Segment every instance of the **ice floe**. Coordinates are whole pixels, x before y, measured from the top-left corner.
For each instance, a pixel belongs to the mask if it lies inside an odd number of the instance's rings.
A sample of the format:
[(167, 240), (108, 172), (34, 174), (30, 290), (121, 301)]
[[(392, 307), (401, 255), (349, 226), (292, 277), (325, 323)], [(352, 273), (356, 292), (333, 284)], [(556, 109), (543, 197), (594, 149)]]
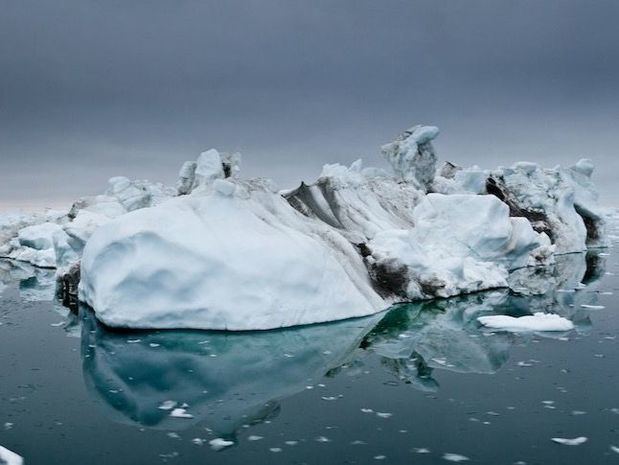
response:
[(538, 312), (532, 315), (528, 315), (519, 317), (513, 317), (505, 315), (495, 315), (478, 317), (478, 321), (484, 326), (493, 329), (515, 332), (530, 331), (568, 331), (574, 328), (574, 324), (569, 320), (558, 315)]

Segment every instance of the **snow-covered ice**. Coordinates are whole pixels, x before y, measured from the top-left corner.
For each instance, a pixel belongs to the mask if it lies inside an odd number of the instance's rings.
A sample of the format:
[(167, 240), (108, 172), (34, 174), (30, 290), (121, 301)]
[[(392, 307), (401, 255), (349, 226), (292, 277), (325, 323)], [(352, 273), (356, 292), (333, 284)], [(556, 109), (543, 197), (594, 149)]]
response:
[(477, 317), (478, 321), (484, 326), (493, 329), (515, 332), (540, 331), (540, 332), (549, 331), (568, 331), (574, 328), (574, 324), (569, 320), (558, 315), (538, 312), (532, 315), (528, 315), (520, 317), (513, 317), (505, 315), (496, 315)]

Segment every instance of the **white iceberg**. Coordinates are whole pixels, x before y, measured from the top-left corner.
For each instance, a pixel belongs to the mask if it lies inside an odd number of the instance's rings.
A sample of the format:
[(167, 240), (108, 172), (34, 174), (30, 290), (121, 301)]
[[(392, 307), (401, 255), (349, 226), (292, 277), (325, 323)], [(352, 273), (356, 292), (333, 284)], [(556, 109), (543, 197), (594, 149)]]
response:
[(56, 269), (61, 291), (75, 297), (79, 283), (80, 298), (95, 308), (98, 318), (110, 326), (137, 328), (266, 329), (328, 321), (375, 313), (396, 302), (443, 297), (508, 286), (520, 293), (545, 293), (538, 273), (521, 270), (552, 263), (555, 255), (607, 245), (606, 212), (599, 207), (591, 179), (593, 164), (586, 159), (569, 168), (544, 169), (528, 161), (490, 171), (446, 163), (438, 169), (432, 141), (439, 133), (435, 126), (415, 126), (381, 149), (396, 175), (374, 168), (363, 168), (360, 159), (350, 166), (326, 165), (317, 181), (278, 193), (268, 180), (242, 180), (239, 176), (241, 155), (208, 150), (181, 167), (176, 187), (114, 176), (104, 194), (77, 200), (68, 213), (0, 217), (0, 256)]

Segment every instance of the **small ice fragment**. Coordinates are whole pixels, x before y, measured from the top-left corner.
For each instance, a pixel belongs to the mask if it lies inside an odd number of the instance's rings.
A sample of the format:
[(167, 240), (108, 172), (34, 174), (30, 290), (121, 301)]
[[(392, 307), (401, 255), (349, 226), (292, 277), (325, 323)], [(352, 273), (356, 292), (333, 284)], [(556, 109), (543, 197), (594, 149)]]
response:
[(172, 400), (167, 400), (163, 402), (158, 407), (158, 409), (163, 410), (170, 410), (174, 408), (177, 404), (177, 402)]
[(570, 413), (575, 416), (581, 415), (585, 415), (587, 413), (586, 411), (574, 410)]
[(534, 366), (532, 365), (534, 364), (523, 361), (519, 361), (517, 365), (521, 367), (529, 367)]
[(430, 449), (426, 448), (415, 448), (413, 449), (416, 453), (421, 454), (426, 454), (430, 453)]
[(589, 439), (585, 437), (577, 437), (572, 439), (566, 438), (551, 438), (552, 441), (559, 444), (571, 446), (575, 446), (580, 445), (584, 443)]
[(392, 413), (384, 412), (376, 412), (376, 415), (381, 418), (390, 418), (392, 415)]
[(209, 441), (209, 443), (212, 449), (217, 451), (233, 445), (234, 445), (234, 441), (229, 441), (222, 438), (216, 438)]
[(263, 437), (258, 435), (251, 435), (246, 438), (250, 441), (257, 441), (263, 439)]
[(192, 414), (187, 413), (186, 409), (182, 408), (175, 408), (171, 411), (170, 416), (176, 418), (182, 418), (187, 419), (194, 418)]
[(4, 428), (5, 430), (9, 430), (12, 429), (12, 428), (14, 424), (11, 422), (5, 422), (4, 424)]
[(180, 435), (177, 434), (179, 433), (174, 432), (171, 432), (167, 433), (167, 435), (169, 438), (176, 439), (180, 439)]
[(270, 448), (269, 450), (274, 453), (278, 453), (282, 451), (282, 449), (278, 447), (272, 447), (274, 448)]
[(289, 446), (294, 446), (298, 444), (298, 441), (294, 440), (287, 440), (289, 441), (285, 441), (285, 444)]
[(611, 445), (610, 448), (612, 451), (619, 454), (619, 447)]
[(382, 460), (386, 459), (386, 456), (384, 455), (378, 455), (373, 457), (375, 458), (373, 459), (378, 460)]
[(337, 397), (331, 396), (322, 396), (321, 399), (327, 401), (332, 401), (337, 400)]
[(542, 401), (542, 403), (547, 405), (551, 405), (555, 403), (555, 401), (549, 400), (546, 400)]
[(471, 460), (469, 458), (463, 455), (452, 453), (446, 453), (443, 455), (443, 459), (448, 461), (455, 462), (459, 462)]
[(141, 342), (141, 339), (128, 339), (127, 342), (129, 344), (137, 343)]
[(365, 441), (359, 440), (355, 440), (350, 443), (352, 445), (365, 445), (366, 443)]
[(324, 436), (320, 436), (315, 439), (316, 442), (324, 442), (322, 443), (330, 442), (330, 439)]
[(369, 408), (361, 408), (361, 411), (364, 413), (372, 413), (373, 411), (373, 409)]
[(605, 307), (606, 306), (600, 305), (595, 305), (585, 304), (581, 304), (580, 307), (588, 309), (604, 309)]
[(0, 447), (0, 463), (3, 463), (5, 465), (23, 465), (23, 458), (17, 454), (1, 446)]
[(55, 327), (59, 327), (63, 325), (65, 323), (63, 322), (57, 322), (59, 323), (54, 323), (50, 324), (50, 326)]
[(202, 446), (205, 442), (205, 439), (199, 438), (194, 438), (193, 440), (192, 438), (192, 443), (196, 445)]
[(149, 343), (149, 346), (153, 348), (159, 347), (161, 345), (157, 343)]

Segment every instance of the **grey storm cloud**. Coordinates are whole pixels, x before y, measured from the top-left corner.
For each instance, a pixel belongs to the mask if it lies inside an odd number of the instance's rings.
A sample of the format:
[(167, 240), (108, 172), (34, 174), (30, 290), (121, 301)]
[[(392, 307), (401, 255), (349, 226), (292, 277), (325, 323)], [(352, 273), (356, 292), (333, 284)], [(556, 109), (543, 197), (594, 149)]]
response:
[(181, 163), (209, 147), (243, 151), (245, 176), (270, 176), (284, 187), (315, 178), (325, 162), (349, 163), (360, 156), (369, 164), (382, 164), (377, 148), (409, 125), (418, 122), (436, 124), (443, 131), (436, 145), (441, 158), (488, 167), (525, 159), (547, 164), (569, 164), (584, 156), (595, 159), (602, 194), (611, 202), (619, 200), (614, 178), (619, 166), (616, 155), (619, 138), (619, 2), (609, 1), (476, 1), (328, 0), (170, 1), (2, 0), (0, 19), (0, 206), (62, 204), (82, 194), (101, 192), (108, 177), (119, 174), (172, 182)]

